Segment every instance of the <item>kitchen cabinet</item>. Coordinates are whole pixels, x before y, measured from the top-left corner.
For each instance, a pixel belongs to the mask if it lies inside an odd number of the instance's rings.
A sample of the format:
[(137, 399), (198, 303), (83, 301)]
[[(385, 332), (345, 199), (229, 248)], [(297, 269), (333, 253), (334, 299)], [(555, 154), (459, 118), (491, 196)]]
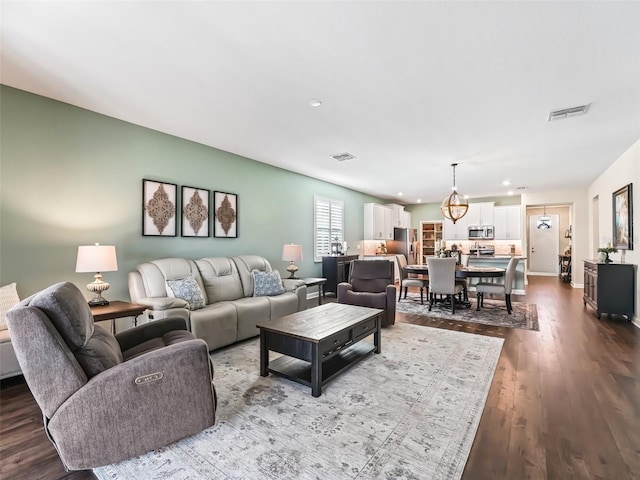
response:
[(404, 222), (403, 228), (411, 228), (411, 212), (405, 211), (403, 213)]
[(521, 209), (520, 205), (513, 205), (511, 206), (500, 206), (494, 208), (494, 235), (496, 240), (520, 240), (521, 236)]
[(364, 240), (393, 240), (392, 210), (388, 207), (383, 205), (371, 203), (366, 203), (364, 206)]
[(391, 209), (391, 229), (396, 228), (408, 228), (408, 225), (405, 225), (404, 218), (404, 206), (399, 205), (395, 204), (386, 204), (385, 206)]
[(468, 240), (468, 223), (466, 217), (461, 218), (454, 224), (450, 219), (444, 218), (443, 223), (443, 230), (444, 228), (443, 238), (446, 240)]
[(487, 225), (489, 226), (494, 225), (494, 202), (479, 202), (469, 204), (468, 212), (462, 220), (466, 219), (467, 226), (482, 226)]
[(636, 265), (611, 262), (611, 263), (599, 262), (595, 260), (584, 260), (584, 289), (583, 302), (586, 307), (587, 303), (596, 310), (596, 318), (600, 319), (602, 313), (619, 314), (627, 316), (628, 321), (631, 321), (634, 313)]
[(460, 219), (454, 224), (451, 220), (444, 218), (444, 239), (453, 241), (468, 240), (468, 227), (472, 226), (493, 225), (494, 219), (494, 202), (480, 202), (469, 204), (469, 208), (465, 216)]
[(328, 279), (324, 285), (324, 294), (331, 293), (337, 296), (337, 285), (342, 282), (347, 282), (348, 280), (350, 268), (350, 262), (359, 258), (357, 255), (340, 255), (336, 256), (322, 256), (322, 277)]
[(422, 221), (420, 225), (420, 249), (421, 255), (419, 255), (418, 264), (426, 263), (424, 257), (427, 256), (435, 256), (437, 251), (439, 248), (439, 244), (443, 239), (443, 221)]

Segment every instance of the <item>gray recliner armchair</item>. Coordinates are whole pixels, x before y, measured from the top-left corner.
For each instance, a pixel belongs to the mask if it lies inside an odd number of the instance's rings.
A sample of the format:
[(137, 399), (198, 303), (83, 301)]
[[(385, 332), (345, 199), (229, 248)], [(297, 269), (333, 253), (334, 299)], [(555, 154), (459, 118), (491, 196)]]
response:
[(386, 310), (381, 323), (383, 327), (395, 324), (396, 302), (396, 289), (394, 283), (394, 263), (387, 260), (355, 260), (351, 261), (348, 283), (339, 283), (337, 287), (337, 299), (339, 303), (382, 309)]
[(43, 413), (45, 432), (54, 445), (65, 467), (71, 470), (89, 469), (121, 461), (197, 433), (215, 423), (216, 396), (212, 381), (213, 371), (206, 342), (195, 338), (186, 328), (185, 319), (177, 318), (160, 320), (113, 335), (93, 322), (91, 311), (82, 293), (73, 283), (63, 282), (52, 286), (22, 301), (7, 312), (7, 322), (17, 357), (29, 387)]

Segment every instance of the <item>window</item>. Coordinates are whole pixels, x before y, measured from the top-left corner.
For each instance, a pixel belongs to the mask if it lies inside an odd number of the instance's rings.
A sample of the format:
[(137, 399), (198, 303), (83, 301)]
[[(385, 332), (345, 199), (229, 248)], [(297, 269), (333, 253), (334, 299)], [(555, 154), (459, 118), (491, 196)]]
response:
[(314, 196), (314, 261), (320, 262), (323, 256), (330, 254), (331, 247), (331, 243), (335, 241), (343, 242), (344, 238), (344, 202), (338, 200)]

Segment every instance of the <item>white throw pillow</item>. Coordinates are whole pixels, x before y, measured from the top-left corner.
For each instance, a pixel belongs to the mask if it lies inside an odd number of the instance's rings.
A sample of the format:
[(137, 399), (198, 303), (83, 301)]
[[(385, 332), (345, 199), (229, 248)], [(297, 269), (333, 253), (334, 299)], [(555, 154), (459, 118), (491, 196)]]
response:
[(16, 288), (16, 283), (12, 283), (5, 286), (0, 287), (0, 330), (4, 330), (8, 328), (7, 327), (5, 318), (6, 312), (20, 301)]

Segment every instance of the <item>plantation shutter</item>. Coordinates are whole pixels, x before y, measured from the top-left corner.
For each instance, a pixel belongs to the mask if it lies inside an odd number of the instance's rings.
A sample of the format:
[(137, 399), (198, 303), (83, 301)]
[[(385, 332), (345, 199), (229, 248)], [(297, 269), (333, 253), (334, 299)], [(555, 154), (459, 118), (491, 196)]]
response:
[(321, 261), (322, 257), (331, 253), (331, 243), (335, 241), (342, 242), (344, 239), (344, 202), (337, 200), (316, 196), (314, 196), (314, 261)]

